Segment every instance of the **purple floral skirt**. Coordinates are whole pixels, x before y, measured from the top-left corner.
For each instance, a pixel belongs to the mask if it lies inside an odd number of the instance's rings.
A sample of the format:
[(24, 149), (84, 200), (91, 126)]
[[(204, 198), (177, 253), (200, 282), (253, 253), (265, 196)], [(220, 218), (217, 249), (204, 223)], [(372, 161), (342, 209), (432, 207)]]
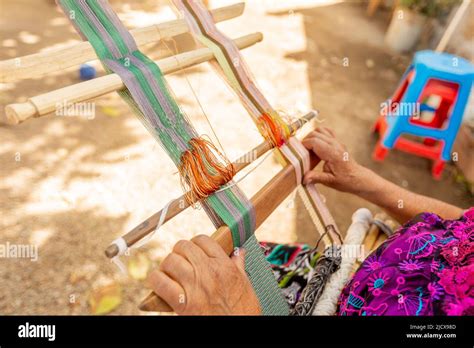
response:
[(444, 220), (435, 214), (425, 213), (419, 215), (397, 231), (389, 238), (364, 261), (353, 277), (345, 287), (338, 301), (338, 314), (343, 316), (352, 315), (420, 316), (441, 315), (474, 315), (474, 207), (471, 207), (459, 220)]

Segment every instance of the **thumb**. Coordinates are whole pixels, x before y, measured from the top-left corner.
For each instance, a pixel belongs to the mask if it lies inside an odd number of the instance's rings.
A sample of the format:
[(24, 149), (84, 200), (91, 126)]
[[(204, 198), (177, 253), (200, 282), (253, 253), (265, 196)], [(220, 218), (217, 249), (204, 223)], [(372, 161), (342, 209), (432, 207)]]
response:
[(237, 248), (233, 253), (231, 259), (235, 264), (239, 270), (245, 274), (246, 274), (245, 269), (245, 257), (246, 253), (245, 249), (241, 248)]
[(329, 173), (312, 170), (312, 171), (307, 172), (304, 177), (303, 182), (304, 184), (315, 183), (320, 183), (326, 185), (330, 185), (333, 181), (334, 180), (333, 175)]

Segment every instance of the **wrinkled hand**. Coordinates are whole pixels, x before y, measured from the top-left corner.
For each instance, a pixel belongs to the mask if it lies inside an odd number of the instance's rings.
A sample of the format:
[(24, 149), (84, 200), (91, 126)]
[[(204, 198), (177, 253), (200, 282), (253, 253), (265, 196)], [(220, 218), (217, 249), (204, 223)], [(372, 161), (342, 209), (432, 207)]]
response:
[(177, 314), (188, 315), (257, 315), (261, 313), (259, 302), (244, 269), (244, 261), (245, 251), (240, 249), (238, 255), (233, 255), (231, 259), (214, 240), (204, 235), (200, 235), (189, 241), (179, 241), (174, 247), (172, 252), (163, 260), (158, 269), (149, 274), (148, 281), (155, 293), (169, 304)]
[(367, 182), (367, 175), (369, 175), (369, 171), (357, 163), (349, 154), (345, 146), (337, 140), (332, 130), (325, 127), (320, 127), (306, 136), (302, 142), (307, 149), (314, 152), (324, 163), (322, 171), (314, 169), (306, 174), (304, 178), (304, 183), (320, 183), (340, 191), (353, 193), (357, 193), (358, 189)]

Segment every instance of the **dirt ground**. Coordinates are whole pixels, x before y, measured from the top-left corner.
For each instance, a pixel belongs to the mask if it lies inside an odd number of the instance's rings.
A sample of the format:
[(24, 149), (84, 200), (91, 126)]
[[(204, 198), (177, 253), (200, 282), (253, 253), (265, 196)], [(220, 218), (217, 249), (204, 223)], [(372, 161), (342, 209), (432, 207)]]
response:
[[(103, 254), (110, 242), (128, 231), (181, 193), (175, 167), (117, 94), (109, 94), (95, 101), (96, 118), (50, 116), (32, 120), (18, 126), (0, 126), (0, 243), (38, 245), (39, 260), (0, 258), (0, 314), (88, 314), (94, 311), (91, 301), (106, 286), (112, 286), (119, 295), (113, 314), (138, 314), (137, 303), (147, 292), (142, 280), (144, 272), (162, 259), (177, 240), (214, 231), (203, 211), (189, 210), (164, 226), (149, 244), (124, 259), (132, 268), (133, 277), (120, 275), (116, 268)], [(352, 156), (384, 177), (415, 192), (431, 196), (464, 207), (474, 204), (464, 187), (453, 180), (452, 167), (448, 167), (441, 182), (431, 178), (428, 160), (393, 151), (383, 163), (373, 162), (370, 156), (376, 140), (370, 133), (381, 103), (390, 96), (411, 57), (394, 55), (383, 48), (383, 37), (390, 13), (382, 11), (370, 21), (365, 15), (365, 5), (359, 2), (328, 4), (311, 1), (304, 9), (269, 13), (271, 1), (248, 1), (243, 16), (219, 25), (231, 38), (261, 30), (265, 41), (243, 52), (263, 92), (277, 108), (296, 115), (312, 108), (319, 110), (326, 126), (332, 127), (349, 148)], [(261, 139), (250, 119), (236, 98), (206, 63), (170, 76), (168, 80), (177, 98), (199, 131), (213, 136), (204, 113), (210, 120), (229, 158), (235, 158), (259, 143)], [(0, 0), (0, 60), (14, 58), (79, 40), (72, 27), (50, 0)], [(257, 232), (258, 239), (282, 242), (316, 242), (310, 221), (299, 199), (292, 194)], [(29, 97), (78, 82), (77, 67), (43, 77), (0, 85), (0, 117), (6, 104), (22, 101)], [(142, 26), (173, 18), (166, 1), (111, 0), (112, 5), (129, 28)], [(376, 213), (378, 208), (356, 197), (320, 187), (329, 207), (342, 231), (348, 227), (352, 213), (358, 208), (367, 207)], [(242, 182), (241, 186), (250, 197), (281, 168), (273, 158), (269, 158)], [(169, 48), (153, 45), (144, 51), (156, 58), (158, 52)], [(231, 2), (225, 1), (210, 1), (214, 8)], [(196, 91), (202, 110), (190, 89)]]

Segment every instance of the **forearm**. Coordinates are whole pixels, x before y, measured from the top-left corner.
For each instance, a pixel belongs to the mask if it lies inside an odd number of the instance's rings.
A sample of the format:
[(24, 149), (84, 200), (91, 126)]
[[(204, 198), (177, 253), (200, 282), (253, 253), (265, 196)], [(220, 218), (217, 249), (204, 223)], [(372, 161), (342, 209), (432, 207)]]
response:
[(349, 156), (346, 147), (338, 141), (331, 130), (321, 127), (308, 134), (303, 141), (303, 146), (312, 151), (324, 162), (323, 171), (312, 170), (305, 175), (304, 183), (320, 183), (337, 190), (355, 194), (379, 206), (398, 221), (403, 224), (418, 214), (424, 212), (434, 213), (446, 219), (458, 219), (462, 213), (462, 209), (440, 201), (410, 192), (382, 178), (367, 168), (360, 165)]
[(424, 212), (429, 212), (434, 213), (446, 219), (456, 219), (460, 217), (462, 213), (462, 209), (444, 202), (408, 191), (381, 177), (368, 169), (364, 168), (365, 174), (365, 179), (360, 190), (357, 194), (361, 197), (372, 203), (377, 205), (383, 209), (400, 223), (403, 224), (418, 214)]

